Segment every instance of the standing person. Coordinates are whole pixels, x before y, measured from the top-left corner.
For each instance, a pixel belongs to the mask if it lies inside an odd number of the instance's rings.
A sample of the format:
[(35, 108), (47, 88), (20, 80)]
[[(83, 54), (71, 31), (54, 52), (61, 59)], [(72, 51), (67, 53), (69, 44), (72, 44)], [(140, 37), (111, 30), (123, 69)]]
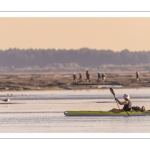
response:
[(83, 79), (82, 78), (82, 75), (80, 71), (79, 73), (79, 80)]
[(101, 76), (100, 72), (96, 72), (98, 73), (98, 81), (100, 81), (101, 77)]
[(73, 81), (76, 82), (76, 73), (74, 71), (73, 77)]
[(102, 74), (102, 82), (104, 82), (106, 78), (106, 76), (103, 72)]
[(90, 74), (88, 70), (86, 70), (86, 81), (89, 81), (90, 83)]
[(139, 81), (139, 74), (136, 70), (136, 80)]

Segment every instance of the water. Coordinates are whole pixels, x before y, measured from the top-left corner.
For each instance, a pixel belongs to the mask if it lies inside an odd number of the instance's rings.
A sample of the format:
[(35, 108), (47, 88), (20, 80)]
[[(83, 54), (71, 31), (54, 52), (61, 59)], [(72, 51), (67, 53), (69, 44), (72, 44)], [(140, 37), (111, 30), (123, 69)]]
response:
[[(86, 117), (74, 117), (64, 116), (64, 111), (71, 110), (103, 110), (107, 111), (113, 108), (117, 108), (117, 105), (113, 98), (113, 96), (108, 89), (101, 89), (97, 90), (80, 90), (74, 91), (70, 90), (58, 91), (29, 91), (23, 92), (19, 91), (9, 92), (0, 92), (0, 100), (7, 98), (11, 98), (10, 104), (2, 101), (0, 103), (0, 132), (3, 133), (51, 133), (138, 133), (150, 133), (150, 128), (149, 124), (150, 122), (150, 116), (146, 116), (142, 117), (141, 116), (129, 117), (102, 117), (98, 116)], [(134, 106), (141, 106), (145, 105), (146, 109), (150, 109), (150, 95), (149, 93), (150, 89), (142, 88), (144, 89), (114, 89), (117, 98), (123, 100), (122, 96), (126, 93), (130, 94), (132, 101)], [(13, 93), (15, 95), (6, 95)]]

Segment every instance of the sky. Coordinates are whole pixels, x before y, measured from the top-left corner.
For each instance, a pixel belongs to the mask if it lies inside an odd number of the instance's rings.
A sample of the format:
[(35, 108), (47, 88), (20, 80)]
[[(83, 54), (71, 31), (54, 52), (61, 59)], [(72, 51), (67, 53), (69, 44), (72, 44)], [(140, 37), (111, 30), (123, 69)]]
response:
[(149, 51), (150, 49), (150, 18), (142, 17), (110, 17), (79, 17), (75, 18), (71, 17), (37, 17), (33, 18), (29, 17), (20, 17), (22, 18), (16, 17), (12, 17), (8, 18), (4, 17), (0, 17), (0, 50), (6, 50), (10, 48), (29, 49), (27, 48), (40, 49), (67, 49), (65, 50), (74, 49), (87, 48), (100, 50), (103, 49), (108, 49), (116, 51), (120, 51), (126, 49), (133, 51), (144, 51), (142, 50)]

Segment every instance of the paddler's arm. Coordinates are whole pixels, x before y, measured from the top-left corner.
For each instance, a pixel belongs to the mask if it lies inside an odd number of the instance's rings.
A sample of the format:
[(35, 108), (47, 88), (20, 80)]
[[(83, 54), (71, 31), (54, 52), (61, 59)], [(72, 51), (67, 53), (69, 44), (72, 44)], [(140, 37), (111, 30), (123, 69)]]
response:
[(116, 98), (115, 99), (120, 105), (124, 105), (129, 103), (127, 101), (121, 102)]

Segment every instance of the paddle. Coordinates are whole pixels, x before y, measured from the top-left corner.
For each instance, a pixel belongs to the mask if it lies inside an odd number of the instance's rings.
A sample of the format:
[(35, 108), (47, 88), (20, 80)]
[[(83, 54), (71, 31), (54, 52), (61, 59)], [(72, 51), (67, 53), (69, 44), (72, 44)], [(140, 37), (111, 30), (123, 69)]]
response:
[[(113, 89), (111, 88), (110, 87), (110, 91), (113, 95), (115, 99), (116, 98), (115, 95), (115, 93)], [(115, 100), (119, 109), (120, 111), (120, 108), (116, 100)], [(130, 116), (127, 112), (126, 110), (126, 113)]]
[[(115, 99), (116, 98), (115, 95), (114, 91), (111, 87), (110, 89), (110, 91), (113, 95)], [(115, 100), (117, 104), (119, 109), (120, 109), (120, 108), (116, 100)]]

